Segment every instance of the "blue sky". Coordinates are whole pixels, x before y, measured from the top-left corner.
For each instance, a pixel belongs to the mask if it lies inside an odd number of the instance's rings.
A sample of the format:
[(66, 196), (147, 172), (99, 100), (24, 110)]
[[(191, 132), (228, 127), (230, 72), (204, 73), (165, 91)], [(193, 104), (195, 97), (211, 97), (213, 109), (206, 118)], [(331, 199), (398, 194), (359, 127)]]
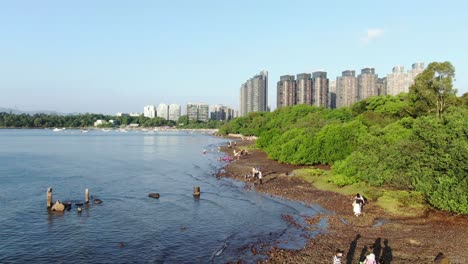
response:
[(263, 69), (269, 70), (269, 106), (276, 107), (276, 83), (281, 75), (326, 70), (330, 79), (335, 79), (345, 69), (359, 70), (365, 67), (375, 67), (379, 76), (385, 76), (396, 65), (403, 65), (408, 70), (413, 62), (451, 61), (456, 69), (456, 86), (460, 95), (468, 90), (468, 4), (462, 1), (271, 1), (189, 1), (85, 1), (28, 1), (16, 0), (0, 2), (0, 107), (17, 108), (21, 110), (55, 110), (61, 112), (92, 112), (97, 113), (142, 112), (144, 105), (166, 103), (204, 102), (211, 104), (225, 104), (238, 109), (239, 87), (244, 81)]

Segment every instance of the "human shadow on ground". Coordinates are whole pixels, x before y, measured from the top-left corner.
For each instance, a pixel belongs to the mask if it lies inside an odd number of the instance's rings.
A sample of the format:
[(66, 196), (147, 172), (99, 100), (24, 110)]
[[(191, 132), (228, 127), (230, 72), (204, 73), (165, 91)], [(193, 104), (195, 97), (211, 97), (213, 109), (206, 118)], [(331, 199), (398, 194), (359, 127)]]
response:
[(384, 264), (391, 264), (393, 257), (392, 249), (389, 245), (388, 239), (384, 239), (383, 243), (384, 245), (383, 249), (381, 243), (382, 239), (381, 238), (377, 238), (373, 244), (368, 246), (364, 246), (361, 251), (361, 253), (359, 257), (359, 261), (363, 261), (365, 260), (367, 255), (371, 253), (375, 254), (375, 259), (377, 263)]
[(384, 243), (384, 247), (382, 252), (381, 263), (388, 264), (390, 264), (393, 259), (392, 250), (392, 249), (388, 244), (388, 239), (385, 239), (383, 243)]
[(355, 239), (350, 243), (350, 247), (347, 253), (346, 258), (346, 264), (352, 264), (357, 245), (357, 243), (360, 237), (361, 237), (359, 233), (358, 235), (356, 235)]
[(382, 250), (381, 243), (381, 238), (377, 238), (374, 243), (372, 247), (373, 253), (375, 256), (376, 261), (378, 261), (380, 260), (381, 250)]

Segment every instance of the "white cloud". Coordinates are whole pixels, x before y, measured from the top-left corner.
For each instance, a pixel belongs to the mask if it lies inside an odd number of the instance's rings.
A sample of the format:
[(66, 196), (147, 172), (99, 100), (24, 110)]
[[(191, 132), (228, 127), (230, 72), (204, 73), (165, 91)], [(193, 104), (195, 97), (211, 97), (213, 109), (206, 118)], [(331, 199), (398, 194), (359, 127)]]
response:
[(366, 36), (362, 37), (361, 40), (364, 44), (367, 44), (374, 40), (383, 36), (384, 34), (384, 30), (379, 28), (370, 28), (372, 29), (368, 29), (367, 32)]

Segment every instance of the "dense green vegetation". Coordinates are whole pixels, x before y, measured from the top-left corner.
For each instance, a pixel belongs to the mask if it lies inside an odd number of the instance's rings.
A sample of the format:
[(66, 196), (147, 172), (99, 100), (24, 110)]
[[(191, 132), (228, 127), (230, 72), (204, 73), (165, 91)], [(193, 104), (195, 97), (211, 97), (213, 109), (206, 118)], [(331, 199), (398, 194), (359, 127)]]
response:
[(226, 123), (226, 121), (212, 120), (208, 120), (207, 122), (197, 121), (192, 121), (194, 120), (189, 121), (188, 115), (184, 115), (180, 117), (178, 121), (177, 128), (186, 129), (214, 129), (218, 128), (224, 124)]
[(346, 108), (334, 109), (326, 109), (303, 105), (281, 108), (271, 113), (252, 113), (245, 117), (237, 118), (220, 128), (220, 133), (236, 133), (259, 136), (257, 143), (272, 159), (291, 164), (332, 164), (332, 176), (330, 180), (339, 187), (364, 182), (372, 186), (384, 186), (398, 190), (407, 190), (413, 193), (420, 193), (433, 207), (458, 213), (468, 214), (468, 111), (467, 94), (457, 97), (452, 85), (455, 69), (448, 61), (443, 63), (431, 63), (424, 72), (417, 77), (408, 94), (380, 96), (369, 98)]
[[(117, 127), (121, 125), (126, 126), (130, 124), (138, 124), (143, 127), (149, 127), (169, 125), (176, 125), (171, 121), (166, 121), (165, 119), (157, 117), (155, 118), (149, 118), (142, 116), (133, 117), (129, 116), (121, 116), (121, 117), (98, 114), (91, 114), (69, 115), (65, 116), (59, 115), (38, 114), (32, 115), (24, 114), (18, 115), (6, 113), (0, 113), (0, 127), (11, 128), (39, 128), (62, 127), (76, 128), (83, 127), (89, 127), (93, 126), (95, 121), (100, 120), (114, 120)], [(111, 127), (111, 124), (100, 125), (103, 127)]]
[[(142, 127), (175, 126), (177, 126), (175, 122), (158, 117), (152, 118), (148, 118), (141, 115), (136, 117), (128, 116), (121, 116), (121, 117), (98, 114), (60, 115), (34, 114), (35, 115), (21, 114), (19, 115), (1, 112), (0, 115), (0, 127), (7, 128), (41, 128), (64, 127), (73, 128), (90, 127), (94, 126), (94, 122), (98, 120), (114, 120), (116, 124), (108, 123), (97, 126), (102, 127), (126, 126), (132, 124), (137, 124)], [(177, 125), (178, 128), (217, 128), (223, 124), (221, 121), (215, 121), (211, 120), (207, 122), (200, 122), (190, 121), (189, 123), (187, 116), (181, 116)]]

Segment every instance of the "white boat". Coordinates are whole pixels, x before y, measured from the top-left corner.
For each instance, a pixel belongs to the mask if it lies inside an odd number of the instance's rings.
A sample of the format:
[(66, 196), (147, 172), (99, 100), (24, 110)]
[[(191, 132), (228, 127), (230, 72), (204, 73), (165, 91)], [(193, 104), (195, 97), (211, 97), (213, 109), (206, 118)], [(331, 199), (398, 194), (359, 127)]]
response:
[(81, 130), (81, 133), (88, 133), (90, 131), (88, 130)]
[(51, 131), (58, 132), (65, 130), (65, 128), (55, 128)]

